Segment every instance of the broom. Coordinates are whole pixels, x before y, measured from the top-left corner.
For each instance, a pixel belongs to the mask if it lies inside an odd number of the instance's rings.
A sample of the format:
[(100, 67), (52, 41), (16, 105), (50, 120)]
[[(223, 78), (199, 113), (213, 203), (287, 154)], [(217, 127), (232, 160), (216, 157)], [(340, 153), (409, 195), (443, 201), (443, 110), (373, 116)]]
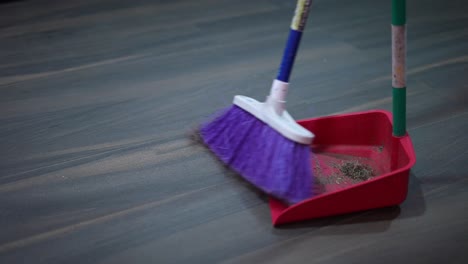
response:
[(234, 97), (233, 105), (223, 112), (213, 120), (202, 125), (200, 129), (200, 136), (207, 147), (223, 162), (238, 173), (246, 180), (264, 192), (290, 204), (296, 203), (312, 196), (312, 170), (310, 164), (310, 151), (309, 146), (314, 136), (313, 134), (295, 122), (285, 109), (285, 102), (289, 78), (305, 25), (312, 0), (298, 0), (288, 39), (277, 78), (273, 82), (270, 93), (265, 102), (261, 103), (249, 97), (238, 95)]

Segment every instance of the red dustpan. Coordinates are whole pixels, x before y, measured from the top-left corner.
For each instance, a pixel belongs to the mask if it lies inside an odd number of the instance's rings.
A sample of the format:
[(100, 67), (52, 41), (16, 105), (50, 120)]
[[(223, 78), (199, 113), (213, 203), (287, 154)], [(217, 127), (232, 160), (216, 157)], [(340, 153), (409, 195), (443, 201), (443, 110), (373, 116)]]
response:
[[(406, 133), (403, 137), (392, 136), (392, 129), (391, 114), (385, 111), (376, 111), (370, 111), (317, 118), (299, 121), (302, 126), (314, 132), (316, 139), (311, 147), (312, 155), (311, 163), (316, 181), (315, 196), (294, 205), (288, 206), (273, 198), (270, 198), (270, 206), (273, 224), (276, 225), (320, 217), (347, 213), (375, 208), (397, 205), (404, 201), (407, 195), (409, 172), (415, 161), (415, 155), (410, 137)], [(365, 181), (358, 182), (343, 175), (339, 169), (340, 165), (354, 162), (372, 169), (375, 176)]]
[[(413, 146), (410, 137), (406, 132), (406, 86), (405, 63), (406, 51), (405, 0), (392, 0), (392, 65), (393, 107), (393, 123), (391, 112), (377, 110), (316, 118), (299, 121), (298, 123), (315, 134), (315, 140), (311, 146), (312, 156), (310, 163), (313, 169), (315, 181), (315, 195), (311, 198), (290, 206), (270, 197), (270, 207), (273, 224), (277, 225), (315, 218), (396, 205), (402, 203), (407, 197), (409, 172), (416, 159)], [(359, 179), (353, 178), (343, 172), (342, 167), (349, 164), (353, 166), (358, 166), (372, 172), (373, 176), (367, 179)]]

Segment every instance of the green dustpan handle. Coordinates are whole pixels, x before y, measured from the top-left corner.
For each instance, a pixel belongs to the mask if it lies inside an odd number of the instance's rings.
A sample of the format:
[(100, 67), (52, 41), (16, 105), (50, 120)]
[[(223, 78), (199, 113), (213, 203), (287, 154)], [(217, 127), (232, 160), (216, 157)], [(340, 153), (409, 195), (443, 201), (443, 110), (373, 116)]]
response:
[(393, 135), (398, 137), (406, 135), (406, 0), (392, 0), (392, 70), (393, 104)]

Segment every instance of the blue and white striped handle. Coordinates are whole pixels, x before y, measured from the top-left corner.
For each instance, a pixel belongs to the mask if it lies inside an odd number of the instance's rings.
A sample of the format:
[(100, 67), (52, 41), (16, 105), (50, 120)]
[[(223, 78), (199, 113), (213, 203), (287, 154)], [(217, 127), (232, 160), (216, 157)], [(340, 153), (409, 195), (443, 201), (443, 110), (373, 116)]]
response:
[(286, 47), (283, 56), (280, 68), (276, 79), (283, 82), (288, 83), (289, 79), (293, 66), (296, 55), (300, 42), (303, 30), (304, 30), (312, 0), (298, 0), (296, 8), (294, 17), (292, 21), (289, 35)]
[(267, 98), (267, 104), (272, 106), (275, 111), (278, 115), (282, 115), (285, 109), (286, 98), (289, 84), (288, 84), (290, 76), (303, 31), (304, 30), (312, 0), (298, 0), (294, 17), (292, 21), (289, 35), (277, 77), (273, 82), (270, 92), (270, 94)]

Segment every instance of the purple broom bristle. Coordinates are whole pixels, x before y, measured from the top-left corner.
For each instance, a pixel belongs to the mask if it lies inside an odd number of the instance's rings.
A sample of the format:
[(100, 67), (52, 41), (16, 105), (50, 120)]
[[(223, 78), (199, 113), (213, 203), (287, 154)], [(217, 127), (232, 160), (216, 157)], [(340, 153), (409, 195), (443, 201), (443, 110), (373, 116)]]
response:
[(309, 146), (294, 142), (286, 138), (263, 122), (237, 106), (233, 105), (212, 121), (203, 125), (199, 131), (204, 142), (216, 155), (222, 161), (237, 172), (245, 179), (261, 190), (275, 197), (291, 204), (299, 202), (312, 196), (312, 170), (310, 166), (310, 151)]

